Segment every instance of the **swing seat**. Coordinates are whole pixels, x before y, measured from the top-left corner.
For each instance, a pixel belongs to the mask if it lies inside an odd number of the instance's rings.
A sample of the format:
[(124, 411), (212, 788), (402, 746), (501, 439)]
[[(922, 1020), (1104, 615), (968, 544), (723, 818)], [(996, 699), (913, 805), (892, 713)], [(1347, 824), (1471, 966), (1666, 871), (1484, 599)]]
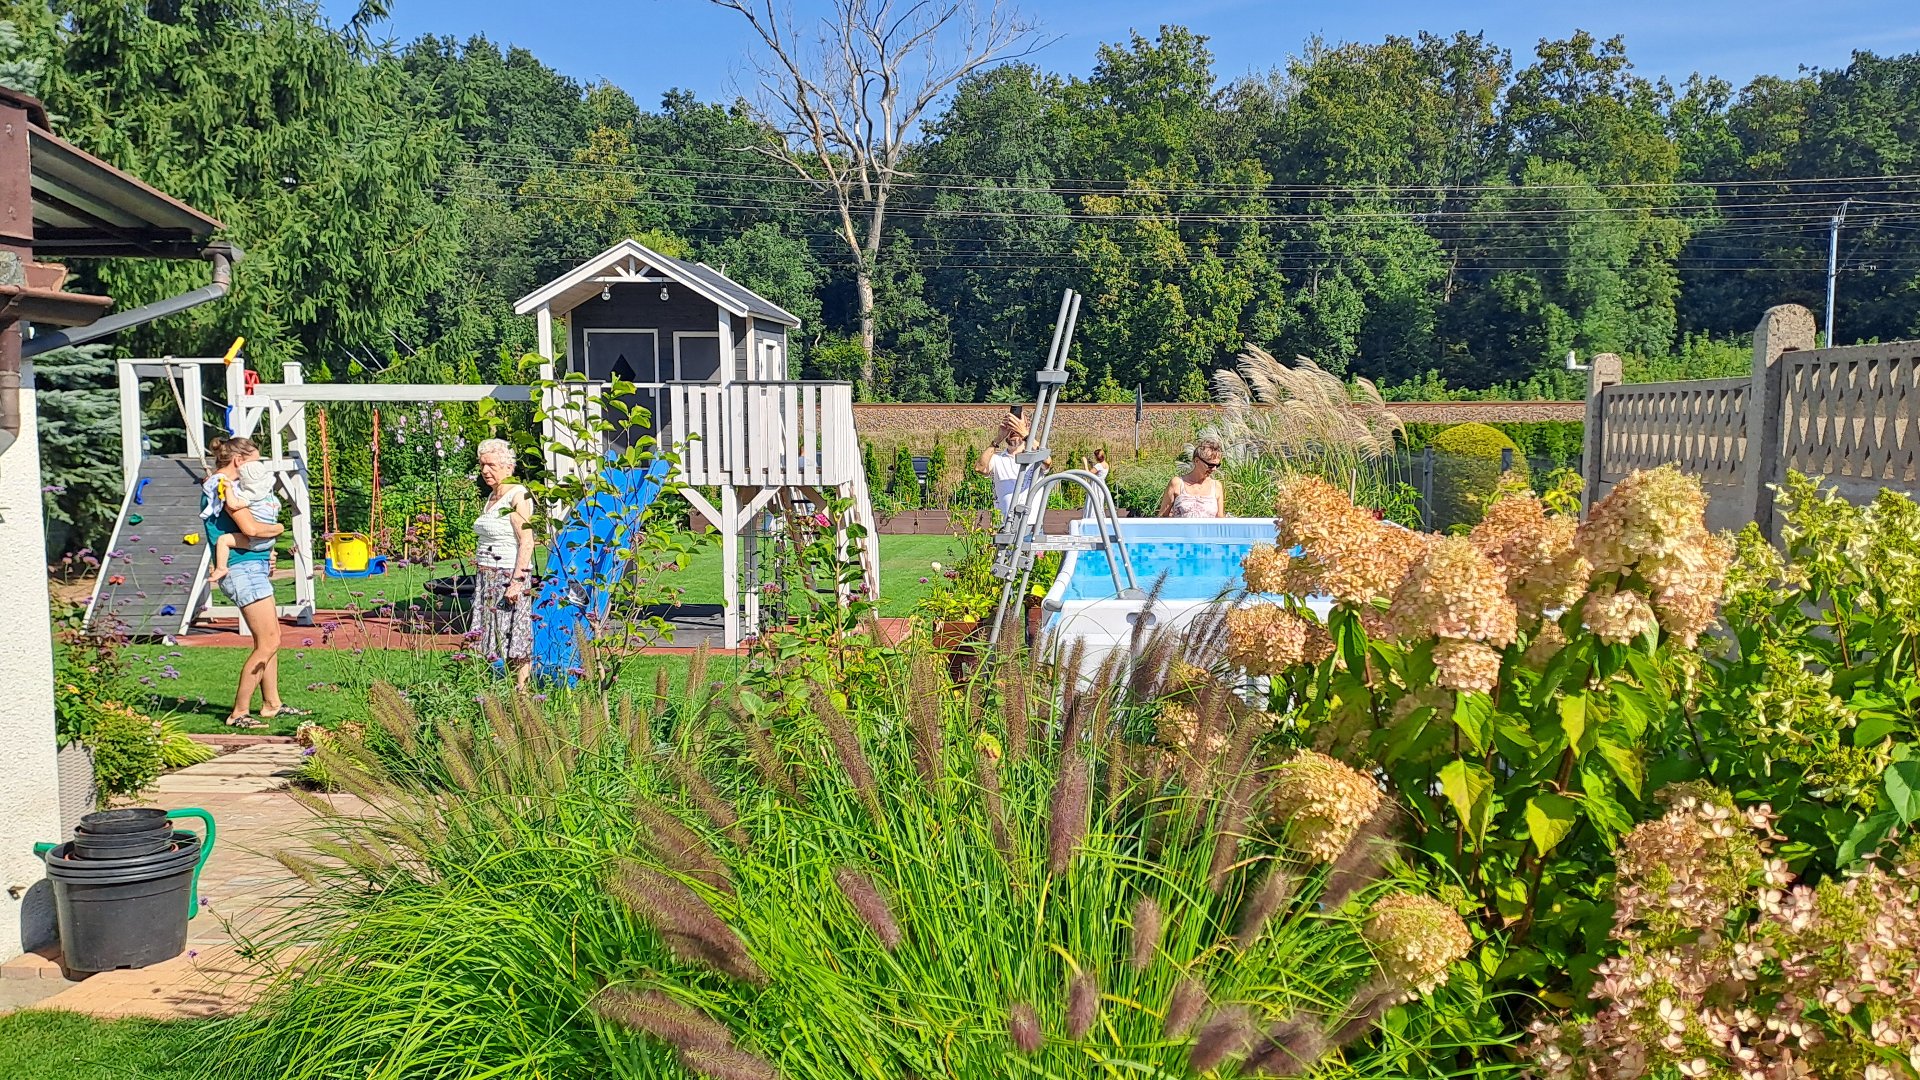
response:
[(374, 555), (371, 537), (361, 533), (335, 533), (327, 536), (324, 566), (326, 576), (340, 578), (357, 578), (381, 575), (387, 571), (386, 557)]

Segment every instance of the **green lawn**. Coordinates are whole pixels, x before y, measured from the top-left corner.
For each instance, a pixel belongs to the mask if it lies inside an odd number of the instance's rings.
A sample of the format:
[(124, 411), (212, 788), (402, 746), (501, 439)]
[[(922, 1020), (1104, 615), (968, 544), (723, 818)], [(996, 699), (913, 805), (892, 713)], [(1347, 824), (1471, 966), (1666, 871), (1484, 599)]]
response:
[[(931, 576), (930, 563), (951, 561), (958, 552), (958, 540), (949, 536), (880, 536), (882, 615), (907, 616), (932, 585), (919, 580)], [(434, 568), (398, 567), (374, 578), (346, 579), (321, 577), (316, 586), (317, 605), (324, 610), (346, 610), (353, 606), (367, 612), (388, 604), (404, 604), (422, 599), (427, 580), (461, 573), (462, 565), (449, 562)], [(679, 579), (687, 603), (719, 603), (722, 595), (721, 554), (716, 543), (710, 543), (697, 552)], [(275, 583), (281, 602), (293, 602), (293, 583), (288, 580)]]
[(0, 1016), (0, 1076), (25, 1080), (189, 1080), (202, 1074), (198, 1044), (216, 1033), (218, 1022), (200, 1021), (159, 1022), (143, 1020), (104, 1021), (70, 1012), (26, 1010)]
[[(443, 683), (459, 677), (449, 653), (422, 649), (370, 649), (362, 651), (321, 645), (321, 632), (295, 628), (285, 638), (293, 646), (282, 653), (281, 688), (288, 703), (313, 711), (313, 720), (329, 725), (365, 717), (366, 689), (377, 679), (401, 686)], [(146, 645), (128, 648), (129, 661), (152, 695), (147, 704), (151, 712), (176, 714), (188, 732), (231, 732), (222, 722), (230, 710), (234, 679), (246, 650), (235, 648)], [(933, 561), (953, 561), (958, 553), (958, 539), (944, 536), (881, 536), (881, 614), (891, 617), (907, 616), (934, 585)], [(419, 598), (426, 579), (458, 571), (448, 564), (434, 570), (407, 566), (370, 579), (321, 579), (317, 593), (322, 610), (343, 610), (355, 605), (366, 611)], [(687, 603), (718, 603), (721, 598), (721, 561), (718, 547), (710, 545), (698, 553), (681, 577)], [(671, 654), (630, 658), (623, 671), (623, 685), (637, 692), (651, 691), (657, 671), (665, 666), (677, 677), (686, 660)], [(272, 721), (265, 733), (290, 734), (300, 721), (288, 717)], [(716, 658), (715, 677), (730, 678), (737, 663), (733, 658)], [(291, 582), (279, 582), (284, 600), (291, 602)]]
[[(314, 647), (286, 649), (281, 660), (282, 695), (289, 704), (314, 712), (312, 718), (277, 717), (255, 733), (289, 735), (306, 718), (332, 727), (346, 720), (365, 719), (367, 689), (377, 680), (403, 687), (449, 683), (465, 674), (451, 670), (456, 663), (448, 653), (422, 650), (372, 649), (356, 654), (353, 650)], [(153, 695), (145, 705), (153, 714), (174, 714), (188, 732), (236, 734), (222, 723), (230, 710), (235, 677), (247, 650), (238, 648), (141, 645), (127, 648), (127, 659)], [(631, 657), (623, 663), (621, 688), (637, 695), (652, 692), (657, 672), (665, 667), (678, 686), (687, 662), (681, 654), (656, 654)], [(713, 657), (711, 668), (714, 679), (731, 679), (739, 662), (732, 656)]]

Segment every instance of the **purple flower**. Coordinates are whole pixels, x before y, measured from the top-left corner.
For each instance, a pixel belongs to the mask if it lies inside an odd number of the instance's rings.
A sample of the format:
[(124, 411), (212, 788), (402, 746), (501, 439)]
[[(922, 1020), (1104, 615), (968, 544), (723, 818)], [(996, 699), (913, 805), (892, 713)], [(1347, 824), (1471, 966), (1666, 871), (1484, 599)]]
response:
[(197, 950), (188, 950), (187, 955), (190, 959), (197, 958), (198, 953)]
[(929, 583), (929, 578), (925, 576), (921, 576), (919, 579), (919, 584), (925, 584)]

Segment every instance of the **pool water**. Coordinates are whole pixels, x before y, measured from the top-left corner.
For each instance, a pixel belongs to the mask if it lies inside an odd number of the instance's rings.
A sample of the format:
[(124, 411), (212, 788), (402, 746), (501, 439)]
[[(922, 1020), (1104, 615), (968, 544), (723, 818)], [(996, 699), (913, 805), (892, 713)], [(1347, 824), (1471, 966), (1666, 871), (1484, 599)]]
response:
[[(1210, 600), (1244, 585), (1241, 566), (1254, 544), (1250, 542), (1206, 541), (1131, 540), (1126, 544), (1138, 585), (1149, 592), (1160, 582), (1159, 597), (1171, 600)], [(1078, 551), (1076, 563), (1061, 600), (1098, 600), (1114, 598), (1115, 591), (1105, 551)]]
[[(1210, 601), (1243, 588), (1242, 563), (1255, 545), (1275, 543), (1277, 530), (1273, 519), (1228, 518), (1224, 519), (1124, 519), (1119, 522), (1139, 588), (1150, 591), (1158, 582), (1160, 598), (1177, 601)], [(1115, 599), (1115, 589), (1105, 551), (1093, 550), (1070, 553), (1048, 602), (1052, 605), (1073, 601), (1097, 601)], [(1090, 522), (1077, 522), (1074, 530), (1084, 535), (1094, 531)]]

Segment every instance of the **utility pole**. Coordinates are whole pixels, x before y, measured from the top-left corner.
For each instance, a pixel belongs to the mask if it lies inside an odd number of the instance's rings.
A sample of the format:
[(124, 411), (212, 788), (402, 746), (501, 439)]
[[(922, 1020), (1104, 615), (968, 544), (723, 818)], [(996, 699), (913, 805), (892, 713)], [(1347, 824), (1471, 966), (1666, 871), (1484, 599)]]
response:
[(1827, 286), (1825, 320), (1826, 344), (1829, 348), (1838, 345), (1834, 330), (1835, 293), (1836, 289), (1839, 234), (1850, 199), (1844, 199), (1839, 209), (1831, 220), (1829, 262), (1827, 274)]

